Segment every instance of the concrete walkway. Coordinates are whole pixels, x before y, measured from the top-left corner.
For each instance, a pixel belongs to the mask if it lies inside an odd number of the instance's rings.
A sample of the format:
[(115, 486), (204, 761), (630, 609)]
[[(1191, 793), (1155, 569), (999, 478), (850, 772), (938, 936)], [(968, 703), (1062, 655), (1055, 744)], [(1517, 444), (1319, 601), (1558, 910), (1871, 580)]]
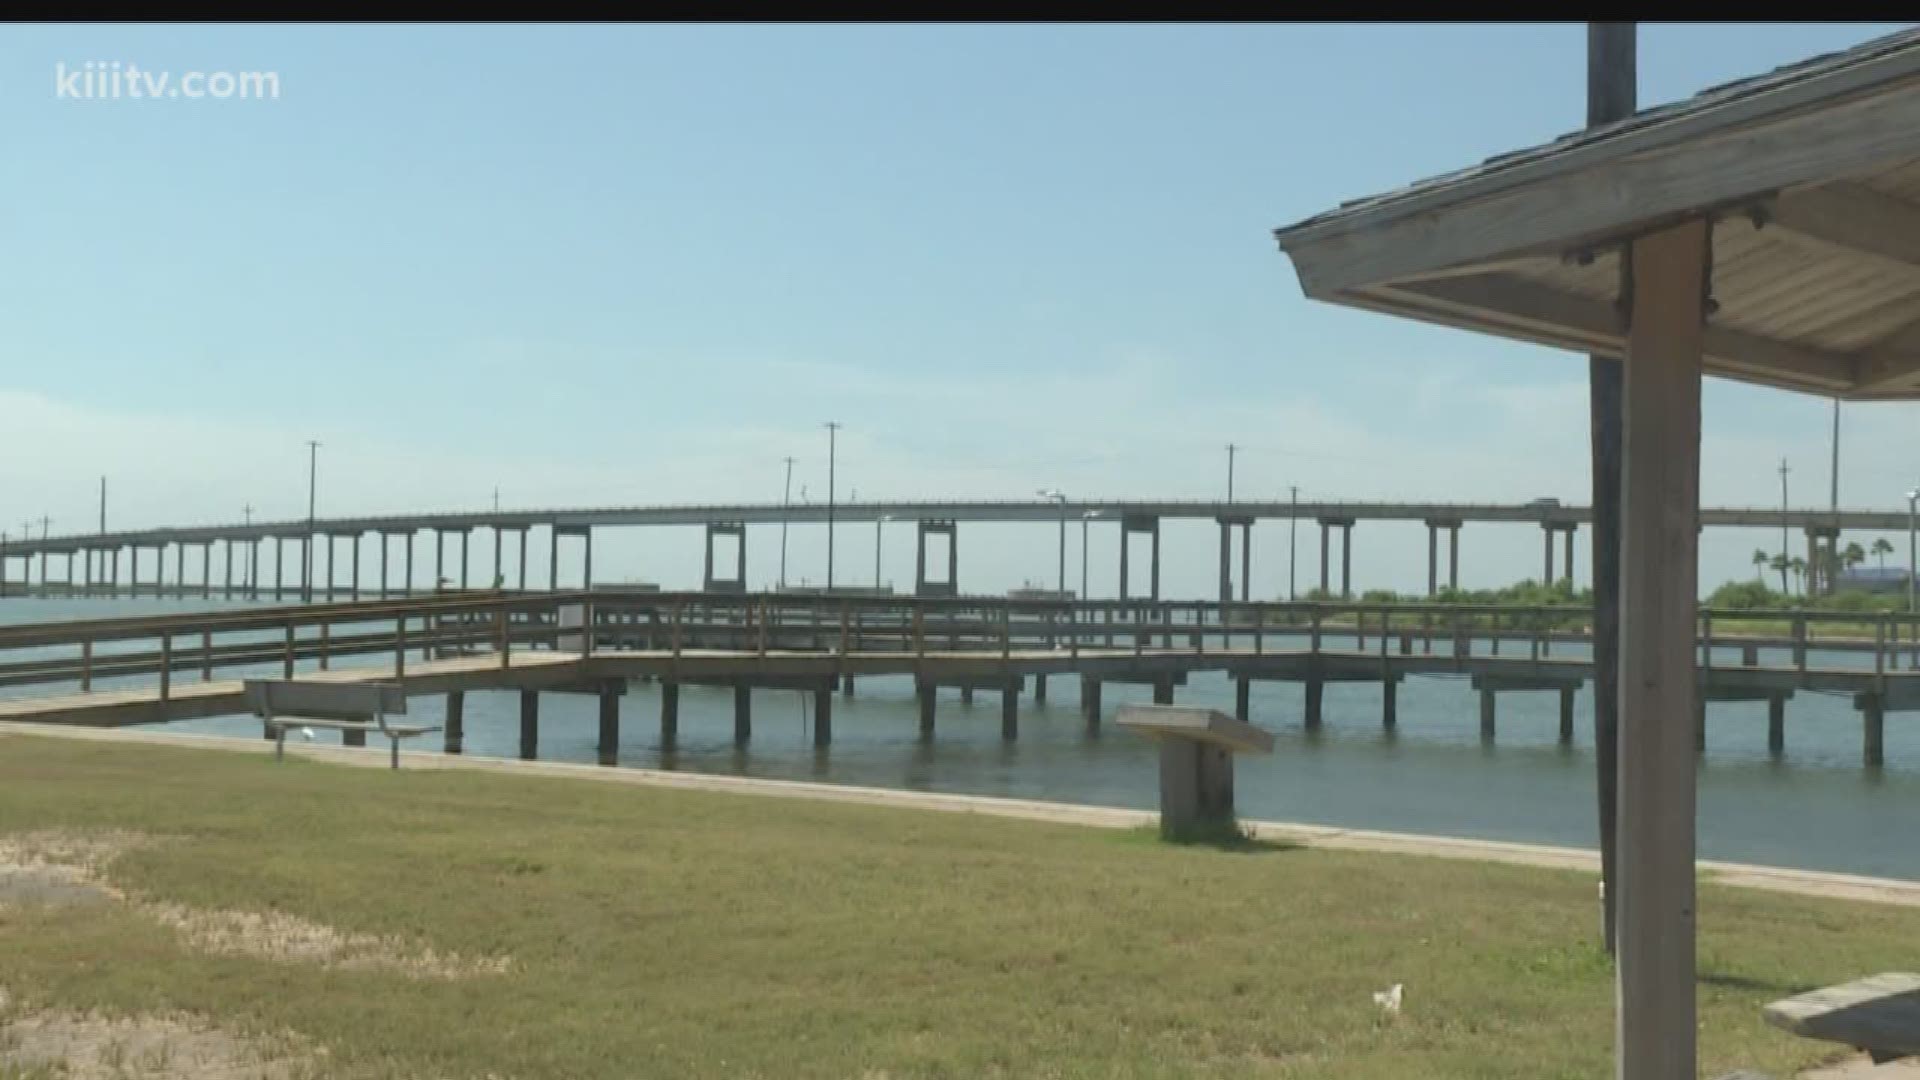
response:
[[(402, 751), (402, 769), (448, 769), (569, 778), (605, 782), (963, 813), (1109, 828), (1135, 828), (1154, 825), (1158, 815), (1152, 811), (1029, 800), (607, 766), (454, 755), (429, 751)], [(1599, 873), (1599, 853), (1577, 848), (1351, 829), (1280, 822), (1246, 821), (1257, 837), (1311, 847), (1463, 859)], [(1703, 860), (1696, 863), (1705, 881), (1810, 896), (1920, 907), (1920, 882)], [(0, 738), (13, 734), (271, 754), (274, 744), (264, 739), (141, 730), (84, 728), (12, 721), (0, 726)], [(288, 742), (286, 752), (315, 760), (386, 769), (389, 750)]]

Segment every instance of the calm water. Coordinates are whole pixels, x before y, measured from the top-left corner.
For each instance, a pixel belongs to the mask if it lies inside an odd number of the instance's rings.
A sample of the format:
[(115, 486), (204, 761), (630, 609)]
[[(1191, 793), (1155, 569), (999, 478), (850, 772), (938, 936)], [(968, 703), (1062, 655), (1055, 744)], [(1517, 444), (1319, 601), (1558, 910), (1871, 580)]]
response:
[[(1378, 684), (1328, 684), (1322, 730), (1310, 735), (1302, 728), (1302, 691), (1293, 683), (1254, 684), (1253, 720), (1277, 734), (1273, 756), (1242, 760), (1236, 789), (1242, 813), (1250, 818), (1591, 847), (1595, 843), (1590, 693), (1578, 694), (1575, 746), (1557, 746), (1557, 693), (1501, 694), (1498, 741), (1488, 748), (1479, 740), (1478, 697), (1465, 678), (1409, 678), (1399, 690), (1397, 733), (1383, 732)], [(622, 703), (622, 765), (1137, 807), (1154, 804), (1156, 755), (1147, 741), (1110, 725), (1089, 736), (1078, 712), (1078, 678), (1054, 677), (1044, 707), (1023, 696), (1018, 741), (1002, 742), (998, 694), (978, 693), (972, 706), (961, 705), (958, 691), (942, 691), (933, 743), (919, 741), (912, 680), (904, 677), (860, 679), (855, 698), (835, 697), (834, 745), (817, 753), (811, 744), (809, 703), (796, 691), (755, 691), (753, 744), (743, 753), (732, 746), (732, 693), (726, 688), (683, 687), (677, 752), (663, 755), (658, 742), (659, 687), (635, 683)], [(1862, 769), (1860, 718), (1845, 698), (1801, 691), (1787, 706), (1787, 755), (1778, 763), (1767, 758), (1764, 702), (1710, 704), (1706, 755), (1700, 767), (1699, 837), (1701, 857), (1920, 879), (1920, 845), (1912, 841), (1911, 815), (1920, 807), (1920, 727), (1908, 713), (1887, 714), (1885, 769)], [(544, 760), (595, 761), (596, 700), (582, 695), (546, 694), (541, 703), (540, 755)], [(242, 606), (200, 601), (80, 601), (0, 600), (0, 624)], [(518, 692), (468, 692), (465, 745), (469, 754), (515, 756), (518, 748)], [(1221, 675), (1196, 675), (1177, 692), (1177, 701), (1232, 710), (1232, 683)], [(164, 725), (170, 729), (239, 735), (259, 734), (250, 717), (226, 717)], [(1106, 711), (1152, 696), (1146, 686), (1107, 685), (1102, 694)], [(424, 696), (410, 702), (411, 717), (440, 722), (444, 699)], [(1815, 661), (1857, 665), (1862, 659), (1833, 657)]]

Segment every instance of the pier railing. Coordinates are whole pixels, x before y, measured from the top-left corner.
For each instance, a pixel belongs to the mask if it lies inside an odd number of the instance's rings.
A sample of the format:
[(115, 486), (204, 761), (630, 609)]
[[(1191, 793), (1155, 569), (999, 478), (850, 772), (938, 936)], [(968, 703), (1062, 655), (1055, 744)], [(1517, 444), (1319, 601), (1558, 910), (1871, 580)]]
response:
[[(1532, 660), (1578, 659), (1577, 647), (1587, 642), (1591, 613), (1580, 607), (1338, 602), (1226, 603), (1196, 601), (1003, 599), (676, 592), (601, 591), (552, 593), (460, 592), (402, 599), (0, 626), (0, 688), (62, 685), (88, 691), (156, 677), (163, 702), (185, 681), (330, 668), (335, 665), (381, 664), (404, 679), (410, 661), (463, 656), (507, 668), (530, 650), (582, 654), (641, 650), (682, 656), (691, 651), (929, 654), (971, 652), (991, 656), (1045, 649), (1074, 658), (1085, 652), (1260, 654), (1284, 650), (1349, 655), (1525, 656)], [(1834, 666), (1838, 654), (1852, 670), (1880, 675), (1920, 666), (1920, 619), (1907, 613), (1700, 611), (1698, 666), (1756, 665), (1762, 649), (1780, 652), (1779, 667)]]

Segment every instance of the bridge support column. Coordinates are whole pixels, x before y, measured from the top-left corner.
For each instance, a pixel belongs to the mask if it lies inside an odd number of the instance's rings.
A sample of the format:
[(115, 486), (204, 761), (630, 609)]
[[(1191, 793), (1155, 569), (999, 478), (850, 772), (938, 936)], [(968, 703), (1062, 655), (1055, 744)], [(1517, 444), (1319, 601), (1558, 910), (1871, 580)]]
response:
[(1428, 533), (1427, 574), (1428, 586), (1427, 596), (1431, 598), (1435, 597), (1438, 591), (1437, 560), (1438, 538), (1438, 530), (1433, 522), (1427, 522), (1427, 529)]
[[(230, 600), (233, 594), (233, 570), (234, 542), (231, 538), (224, 542), (224, 572), (223, 595)], [(87, 586), (92, 586), (92, 551), (89, 549), (87, 563)]]
[(1250, 722), (1250, 692), (1251, 680), (1243, 676), (1235, 679), (1235, 715), (1237, 719), (1244, 723)]
[[(711, 522), (705, 528), (704, 573), (703, 577), (704, 589), (710, 592), (745, 592), (745, 527), (743, 523)], [(733, 536), (736, 542), (736, 555), (734, 573), (731, 579), (718, 577), (715, 573), (715, 540), (721, 536)]]
[(752, 726), (752, 688), (744, 683), (733, 687), (734, 703), (734, 746), (745, 747), (750, 742)]
[(934, 683), (928, 680), (922, 679), (916, 683), (916, 693), (918, 708), (919, 733), (922, 740), (931, 740), (935, 731), (936, 687)]
[(1350, 599), (1352, 594), (1351, 587), (1351, 538), (1353, 526), (1353, 522), (1349, 519), (1342, 527), (1342, 587), (1341, 594), (1343, 599)]
[(1775, 695), (1768, 698), (1768, 748), (1770, 756), (1777, 758), (1783, 754), (1784, 748), (1785, 695)]
[(1326, 520), (1319, 521), (1320, 533), (1319, 555), (1320, 559), (1320, 582), (1319, 587), (1320, 593), (1323, 598), (1329, 594), (1330, 583), (1329, 574), (1329, 558), (1330, 526)]
[(527, 542), (529, 531), (528, 526), (523, 526), (518, 529), (517, 546), (518, 565), (517, 576), (517, 590), (526, 591), (527, 567)]
[(524, 760), (537, 760), (539, 718), (539, 704), (540, 696), (538, 690), (522, 690), (520, 694), (519, 725), (519, 757)]
[(464, 692), (457, 690), (447, 691), (445, 707), (445, 721), (443, 731), (445, 752), (449, 754), (462, 754), (464, 747)]
[(1570, 585), (1575, 585), (1574, 548), (1574, 542), (1577, 525), (1569, 523), (1564, 530), (1564, 554), (1563, 565), (1565, 578)]
[(1544, 542), (1543, 557), (1543, 575), (1541, 581), (1543, 586), (1551, 587), (1555, 580), (1554, 572), (1553, 527), (1550, 522), (1542, 525)]
[(460, 533), (460, 586), (463, 590), (470, 588), (469, 561), (469, 544), (471, 533), (471, 528), (461, 528)]
[(558, 591), (559, 587), (558, 578), (558, 556), (562, 532), (560, 527), (557, 523), (549, 526), (550, 542), (549, 591)]
[[(276, 537), (275, 571), (273, 594), (276, 601), (283, 599), (284, 595), (283, 580), (283, 571), (285, 559), (285, 537)], [(135, 591), (137, 592), (137, 555), (130, 560)]]
[(1455, 590), (1459, 589), (1459, 537), (1461, 525), (1455, 522), (1450, 529), (1449, 556), (1449, 589)]
[(1574, 739), (1574, 710), (1576, 687), (1566, 686), (1559, 689), (1559, 724), (1558, 741), (1561, 746), (1572, 746)]
[(1153, 704), (1170, 705), (1174, 703), (1174, 684), (1171, 678), (1162, 678), (1155, 681), (1153, 685)]
[[(184, 569), (185, 565), (187, 544), (182, 542), (175, 545), (176, 561), (175, 595), (180, 598), (184, 599), (186, 595), (186, 581)], [(43, 551), (42, 558), (42, 585), (47, 584), (47, 555)]]
[(1160, 597), (1160, 536), (1159, 521), (1157, 517), (1138, 515), (1124, 515), (1121, 522), (1119, 582), (1118, 599), (1125, 600), (1132, 598), (1129, 594), (1129, 552), (1131, 536), (1137, 533), (1144, 533), (1150, 536), (1150, 566), (1148, 599), (1158, 601)]
[(815, 709), (813, 739), (816, 748), (827, 748), (832, 740), (832, 706), (833, 696), (831, 687), (823, 687), (815, 691), (814, 705)]
[(1081, 680), (1081, 704), (1088, 731), (1098, 731), (1101, 721), (1101, 712), (1102, 682), (1096, 677), (1082, 675)]
[[(597, 751), (599, 765), (608, 766), (616, 765), (620, 738), (620, 685), (610, 682), (601, 686), (598, 704), (598, 730)], [(664, 703), (667, 696), (667, 684), (663, 684), (663, 729), (665, 725)], [(677, 685), (672, 688), (677, 692)]]
[(1489, 689), (1482, 689), (1480, 693), (1480, 736), (1483, 743), (1492, 743), (1496, 737), (1496, 701), (1495, 692)]
[(503, 558), (504, 533), (497, 523), (491, 527), (494, 544), (494, 573), (489, 588), (500, 588), (504, 585)]
[(1863, 764), (1870, 769), (1884, 766), (1884, 702), (1878, 694), (1866, 694), (1858, 698), (1863, 724)]
[(1018, 735), (1018, 701), (1019, 691), (1016, 683), (1009, 683), (1001, 692), (1001, 736), (1004, 741), (1014, 741)]
[(680, 686), (677, 682), (661, 681), (660, 686), (660, 741), (662, 752), (677, 749), (678, 715)]
[(358, 532), (351, 537), (351, 579), (349, 589), (350, 599), (357, 601), (359, 597), (360, 573), (361, 567), (360, 562), (361, 536)]

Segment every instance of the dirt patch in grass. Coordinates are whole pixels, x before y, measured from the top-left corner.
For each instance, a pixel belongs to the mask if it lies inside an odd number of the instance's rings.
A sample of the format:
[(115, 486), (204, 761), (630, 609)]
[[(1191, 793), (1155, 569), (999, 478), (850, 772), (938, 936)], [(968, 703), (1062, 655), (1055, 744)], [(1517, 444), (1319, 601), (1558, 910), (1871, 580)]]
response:
[(141, 904), (143, 912), (176, 929), (192, 947), (223, 954), (252, 956), (277, 961), (305, 962), (344, 968), (381, 968), (424, 977), (451, 978), (504, 973), (512, 968), (510, 958), (496, 957), (473, 959), (413, 946), (397, 938), (345, 931), (282, 912), (207, 911), (169, 903)]
[(44, 1076), (64, 1080), (304, 1080), (324, 1076), (325, 1050), (305, 1047), (296, 1037), (250, 1038), (224, 1031), (203, 1020), (182, 1014), (117, 1017), (53, 1010), (27, 1011), (10, 1016), (5, 993), (0, 991), (0, 1075)]
[(132, 831), (88, 832), (43, 830), (0, 835), (0, 908), (10, 903), (80, 904), (119, 901), (177, 931), (190, 947), (216, 953), (345, 968), (380, 968), (426, 978), (457, 978), (510, 971), (510, 957), (469, 958), (414, 946), (398, 938), (347, 931), (282, 912), (212, 911), (166, 901), (129, 897), (106, 880), (105, 869), (114, 856), (132, 848), (152, 845), (156, 838)]

